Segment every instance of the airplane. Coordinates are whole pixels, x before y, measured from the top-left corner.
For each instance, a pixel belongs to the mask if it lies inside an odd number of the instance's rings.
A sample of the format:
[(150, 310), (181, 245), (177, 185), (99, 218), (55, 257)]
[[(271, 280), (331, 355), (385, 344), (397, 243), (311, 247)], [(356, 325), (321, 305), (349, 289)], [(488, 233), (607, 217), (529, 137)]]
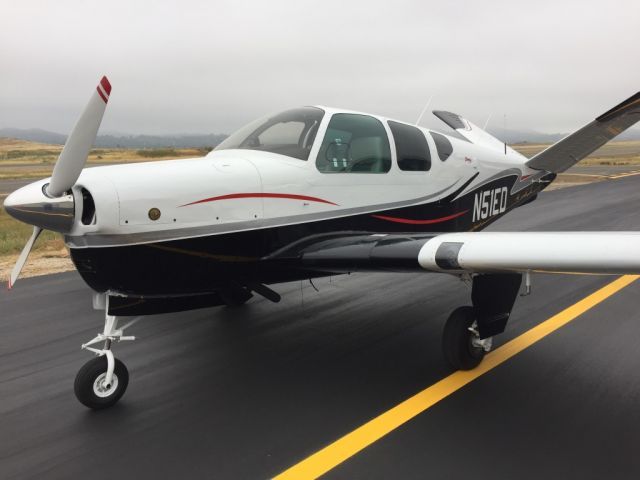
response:
[(130, 380), (127, 368), (112, 352), (113, 343), (135, 339), (123, 333), (142, 316), (223, 305), (240, 307), (255, 294), (277, 303), (281, 296), (271, 287), (280, 283), (357, 272), (428, 272), (455, 275), (471, 284), (471, 304), (454, 309), (444, 325), (442, 342), (445, 359), (455, 369), (474, 369), (492, 347), (492, 338), (504, 331), (519, 292), (530, 293), (532, 272), (611, 274), (640, 273), (640, 232), (480, 232), (508, 212), (532, 201), (564, 171), (640, 120), (640, 91), (560, 141), (528, 159), (460, 115), (444, 111), (432, 112), (457, 133), (456, 137), (381, 116), (321, 106), (295, 108), (256, 120), (234, 133), (202, 158), (84, 168), (111, 93), (111, 83), (103, 76), (71, 132), (50, 177), (22, 187), (5, 198), (4, 207), (15, 218), (33, 226), (33, 232), (10, 275), (9, 288), (13, 287), (34, 243), (44, 229), (62, 233), (77, 271), (93, 292), (93, 307), (105, 311), (104, 329), (81, 347), (97, 355), (79, 370), (73, 387), (79, 402), (92, 409), (110, 408), (122, 397)]

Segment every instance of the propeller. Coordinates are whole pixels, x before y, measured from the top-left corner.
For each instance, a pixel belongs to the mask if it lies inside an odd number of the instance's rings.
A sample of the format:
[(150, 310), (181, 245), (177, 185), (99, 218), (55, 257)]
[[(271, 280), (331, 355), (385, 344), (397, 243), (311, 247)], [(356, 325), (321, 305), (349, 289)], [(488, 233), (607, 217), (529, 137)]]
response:
[(70, 134), (55, 165), (49, 186), (45, 190), (50, 197), (58, 197), (65, 193), (74, 185), (86, 163), (89, 152), (95, 140), (108, 100), (111, 90), (111, 86), (106, 76), (104, 75)]
[(33, 246), (35, 242), (44, 229), (36, 226), (33, 230), (33, 233), (20, 254), (12, 271), (8, 283), (8, 289), (11, 289), (15, 283), (22, 269)]
[(4, 206), (7, 212), (16, 219), (34, 226), (33, 232), (22, 251), (11, 273), (8, 284), (9, 290), (14, 285), (36, 240), (44, 229), (65, 233), (69, 232), (73, 226), (75, 212), (73, 195), (70, 191), (82, 172), (95, 139), (104, 114), (111, 90), (111, 86), (106, 76), (103, 76), (71, 132), (55, 165), (50, 181), (46, 183), (40, 181), (26, 186), (12, 193), (5, 199)]

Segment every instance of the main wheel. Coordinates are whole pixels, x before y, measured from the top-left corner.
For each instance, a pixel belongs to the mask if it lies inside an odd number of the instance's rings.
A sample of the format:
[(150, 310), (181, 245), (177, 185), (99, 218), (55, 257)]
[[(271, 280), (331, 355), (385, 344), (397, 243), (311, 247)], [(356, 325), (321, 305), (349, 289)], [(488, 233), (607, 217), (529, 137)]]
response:
[(478, 366), (484, 357), (485, 353), (485, 349), (476, 343), (479, 338), (476, 333), (470, 330), (474, 324), (475, 318), (473, 307), (467, 306), (463, 306), (458, 308), (451, 313), (445, 325), (443, 335), (443, 349), (445, 358), (452, 367), (457, 370), (470, 370)]
[(79, 371), (75, 379), (74, 387), (75, 395), (80, 402), (89, 408), (94, 409), (102, 409), (107, 408), (115, 404), (124, 394), (128, 384), (129, 377), (127, 367), (119, 360), (115, 358), (114, 372), (111, 384), (107, 385), (105, 381), (107, 370), (107, 359), (104, 355), (95, 358), (86, 363)]

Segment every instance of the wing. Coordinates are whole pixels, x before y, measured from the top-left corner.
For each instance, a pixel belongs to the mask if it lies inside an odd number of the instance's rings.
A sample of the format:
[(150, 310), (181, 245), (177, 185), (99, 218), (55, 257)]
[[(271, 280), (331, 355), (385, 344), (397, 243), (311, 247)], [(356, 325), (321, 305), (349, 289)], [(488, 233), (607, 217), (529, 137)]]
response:
[(360, 271), (425, 271), (455, 273), (494, 273), (534, 271), (541, 272), (595, 274), (640, 274), (640, 232), (465, 232), (423, 236), (347, 234), (316, 238), (291, 246), (266, 260), (277, 262), (284, 262), (310, 271), (340, 273)]
[(631, 97), (597, 118), (579, 130), (563, 139), (530, 159), (526, 164), (528, 167), (558, 173), (567, 169), (596, 150), (640, 120), (640, 91)]

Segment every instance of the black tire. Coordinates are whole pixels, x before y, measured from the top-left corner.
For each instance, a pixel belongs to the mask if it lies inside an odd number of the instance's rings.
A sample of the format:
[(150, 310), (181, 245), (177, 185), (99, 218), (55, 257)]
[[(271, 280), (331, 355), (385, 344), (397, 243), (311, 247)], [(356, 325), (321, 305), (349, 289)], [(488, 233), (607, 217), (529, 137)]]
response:
[(97, 410), (110, 407), (116, 403), (124, 394), (128, 384), (129, 376), (126, 366), (119, 360), (115, 358), (113, 387), (104, 391), (102, 396), (96, 393), (97, 386), (94, 388), (97, 379), (107, 372), (107, 360), (105, 356), (101, 356), (93, 359), (86, 363), (79, 371), (75, 379), (74, 386), (74, 391), (77, 398), (81, 403), (89, 408)]
[(470, 370), (478, 366), (481, 362), (485, 354), (485, 350), (481, 347), (474, 346), (472, 343), (473, 334), (468, 329), (475, 322), (475, 317), (473, 307), (469, 306), (464, 306), (458, 308), (451, 313), (445, 325), (443, 333), (443, 350), (446, 361), (456, 370)]

